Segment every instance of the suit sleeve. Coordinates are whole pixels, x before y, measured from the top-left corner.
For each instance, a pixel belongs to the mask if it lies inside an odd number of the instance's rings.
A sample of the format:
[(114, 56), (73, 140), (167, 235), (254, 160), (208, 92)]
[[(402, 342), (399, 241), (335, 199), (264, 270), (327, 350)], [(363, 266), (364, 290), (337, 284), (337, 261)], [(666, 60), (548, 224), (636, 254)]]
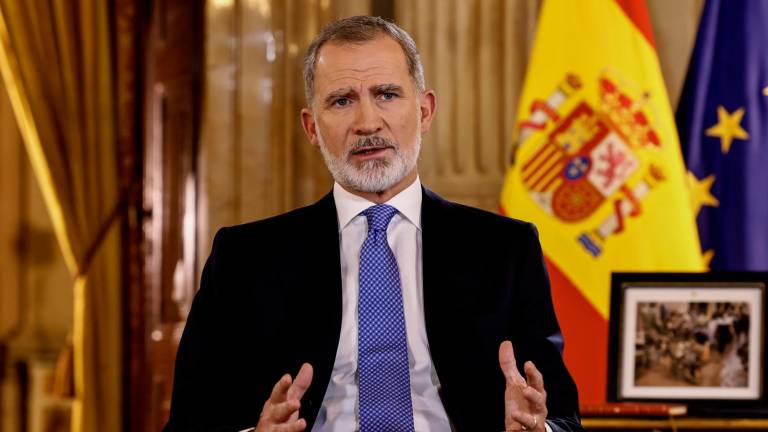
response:
[(215, 359), (217, 326), (216, 286), (219, 282), (218, 276), (225, 234), (225, 228), (216, 233), (211, 253), (204, 267), (201, 279), (200, 288), (196, 294), (178, 347), (174, 375), (171, 407), (169, 420), (163, 431), (230, 430), (240, 430), (213, 423), (219, 411), (215, 401), (216, 387), (214, 383), (212, 371), (218, 367)]
[(520, 353), (524, 358), (517, 362), (524, 376), (523, 366), (526, 360), (531, 360), (542, 373), (547, 394), (548, 424), (554, 432), (563, 431), (584, 431), (579, 418), (577, 389), (573, 380), (566, 368), (562, 357), (564, 343), (553, 305), (549, 280), (537, 231), (534, 225), (528, 224), (525, 238), (527, 243), (524, 248), (515, 289), (516, 295), (515, 301), (519, 306), (512, 323), (516, 352)]

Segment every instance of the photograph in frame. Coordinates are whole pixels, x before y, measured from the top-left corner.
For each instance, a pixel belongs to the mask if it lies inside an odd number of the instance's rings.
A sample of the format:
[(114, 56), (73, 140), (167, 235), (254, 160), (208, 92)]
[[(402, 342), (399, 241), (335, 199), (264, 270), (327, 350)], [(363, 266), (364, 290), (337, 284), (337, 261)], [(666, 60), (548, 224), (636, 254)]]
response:
[(728, 288), (713, 286), (709, 287), (687, 287), (627, 288), (624, 299), (626, 330), (623, 334), (621, 362), (622, 376), (621, 396), (627, 398), (720, 399), (755, 399), (759, 397), (760, 365), (759, 361), (760, 329), (755, 325), (750, 326), (750, 321), (761, 322), (761, 290), (757, 288)]
[(661, 274), (652, 280), (648, 274), (615, 274), (612, 284), (609, 395), (609, 399), (617, 401), (656, 401), (703, 402), (719, 401), (734, 404), (748, 401), (763, 406), (765, 381), (764, 372), (766, 335), (764, 330), (765, 298), (765, 273), (758, 273), (751, 279), (742, 272), (730, 279), (706, 274), (693, 274), (687, 282), (685, 274)]

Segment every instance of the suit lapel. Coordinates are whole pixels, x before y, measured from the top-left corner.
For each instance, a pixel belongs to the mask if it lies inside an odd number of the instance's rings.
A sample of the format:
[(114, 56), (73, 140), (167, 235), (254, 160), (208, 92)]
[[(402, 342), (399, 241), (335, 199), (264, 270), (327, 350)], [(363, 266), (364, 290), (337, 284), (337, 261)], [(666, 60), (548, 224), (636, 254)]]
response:
[[(458, 318), (466, 311), (466, 293), (463, 288), (464, 274), (460, 254), (450, 230), (456, 230), (452, 217), (451, 204), (424, 187), (422, 203), (422, 246), (424, 303), (425, 323), (430, 349), (437, 372), (441, 371), (440, 363), (451, 357), (449, 352), (460, 340), (463, 326)], [(439, 377), (443, 383), (443, 376)]]
[(448, 415), (454, 421), (460, 420), (461, 413), (465, 410), (466, 394), (473, 389), (470, 377), (476, 373), (471, 370), (476, 364), (473, 360), (478, 351), (478, 342), (471, 316), (473, 307), (472, 286), (478, 275), (470, 274), (466, 262), (466, 246), (459, 230), (466, 230), (451, 203), (444, 200), (429, 190), (424, 188), (422, 204), (422, 250), (423, 272), (424, 314), (426, 331), (433, 364), (441, 385), (441, 398)]
[(308, 226), (301, 229), (307, 237), (298, 247), (296, 262), (303, 270), (294, 270), (299, 272), (297, 287), (299, 291), (300, 307), (297, 308), (303, 328), (298, 329), (302, 346), (297, 348), (299, 358), (313, 365), (314, 371), (312, 384), (302, 401), (302, 416), (309, 421), (308, 429), (310, 429), (322, 403), (335, 361), (341, 328), (342, 300), (338, 226), (336, 208), (331, 192), (310, 208), (310, 217), (306, 221)]
[[(442, 295), (441, 288), (448, 286), (451, 279), (451, 269), (445, 265), (445, 260), (450, 257), (450, 248), (446, 240), (446, 208), (448, 204), (428, 189), (423, 188), (422, 199), (422, 245), (423, 283), (425, 318), (428, 333), (434, 321), (441, 319), (440, 311), (444, 310), (445, 302), (449, 301), (448, 296)], [(428, 334), (430, 341), (432, 340), (432, 335)]]

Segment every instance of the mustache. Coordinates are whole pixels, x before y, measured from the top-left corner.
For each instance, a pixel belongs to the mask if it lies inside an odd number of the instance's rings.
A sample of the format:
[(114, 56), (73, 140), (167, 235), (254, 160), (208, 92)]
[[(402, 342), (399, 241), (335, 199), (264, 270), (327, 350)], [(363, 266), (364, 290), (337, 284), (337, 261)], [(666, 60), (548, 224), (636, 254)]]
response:
[(366, 136), (360, 138), (351, 146), (347, 152), (348, 157), (349, 156), (359, 152), (372, 149), (391, 148), (397, 150), (398, 148), (394, 142), (386, 138), (378, 136)]

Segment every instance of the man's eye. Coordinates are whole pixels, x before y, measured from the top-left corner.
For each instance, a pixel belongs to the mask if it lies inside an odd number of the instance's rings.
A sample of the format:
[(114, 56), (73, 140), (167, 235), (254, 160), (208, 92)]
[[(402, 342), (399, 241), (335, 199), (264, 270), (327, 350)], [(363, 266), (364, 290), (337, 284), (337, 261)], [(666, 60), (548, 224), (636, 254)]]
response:
[(396, 98), (397, 96), (397, 94), (392, 92), (386, 92), (381, 95), (381, 97), (385, 100), (391, 100)]
[(348, 105), (350, 101), (349, 100), (348, 98), (338, 98), (340, 99), (336, 99), (333, 103), (333, 105), (338, 106), (344, 106)]

